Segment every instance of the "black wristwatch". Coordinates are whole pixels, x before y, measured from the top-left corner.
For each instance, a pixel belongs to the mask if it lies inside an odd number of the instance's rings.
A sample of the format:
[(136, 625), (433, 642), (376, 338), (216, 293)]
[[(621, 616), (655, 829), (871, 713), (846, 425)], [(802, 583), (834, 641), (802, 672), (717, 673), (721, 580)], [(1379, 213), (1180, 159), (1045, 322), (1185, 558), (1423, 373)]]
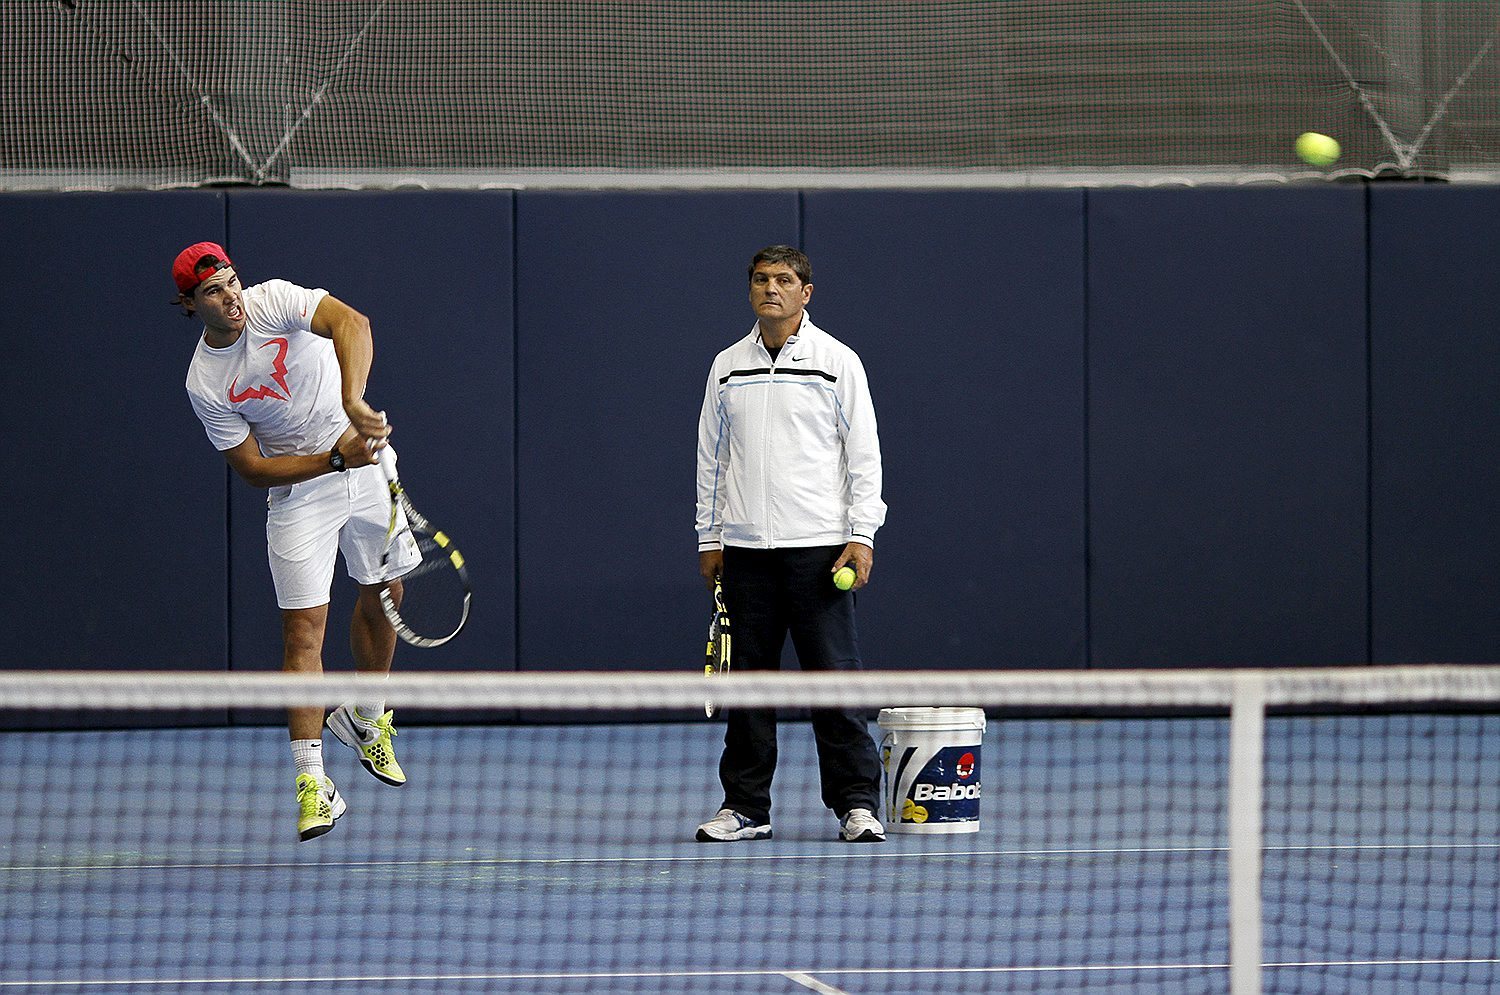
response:
[(340, 473), (345, 472), (347, 468), (345, 459), (335, 446), (330, 452), (328, 462), (333, 470)]

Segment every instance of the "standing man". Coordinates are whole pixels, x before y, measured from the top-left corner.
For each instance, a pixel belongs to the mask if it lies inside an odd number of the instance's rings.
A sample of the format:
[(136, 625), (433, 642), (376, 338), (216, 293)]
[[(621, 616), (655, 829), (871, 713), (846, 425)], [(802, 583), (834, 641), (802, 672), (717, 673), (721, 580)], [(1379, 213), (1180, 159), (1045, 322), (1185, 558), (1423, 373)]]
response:
[[(383, 473), (375, 465), (392, 432), (383, 415), (362, 400), (373, 354), (369, 319), (326, 292), (275, 280), (245, 288), (222, 246), (204, 241), (182, 250), (171, 268), (183, 311), (204, 325), (186, 380), (188, 396), (212, 443), (250, 486), (268, 488), (267, 539), (271, 572), (282, 617), (285, 672), (319, 673), (336, 554), (341, 551), (360, 592), (351, 625), (351, 643), (358, 672), (382, 676), (389, 672), (397, 639), (381, 608), (378, 595), (385, 585), (399, 598), (399, 577), (417, 563), (415, 543), (395, 543), (385, 564), (391, 504)], [(322, 708), (289, 708), (289, 729), (295, 765), (299, 839), (306, 841), (329, 831), (347, 807), (324, 770), (321, 748)], [(338, 739), (358, 752), (365, 767), (382, 782), (399, 786), (407, 780), (392, 751), (393, 720), (375, 683), (366, 699), (343, 704), (326, 719)]]
[[(697, 465), (697, 523), (700, 574), (710, 583), (719, 575), (734, 627), (735, 669), (776, 670), (788, 631), (803, 670), (859, 670), (853, 592), (836, 589), (832, 575), (848, 563), (858, 571), (854, 590), (868, 584), (873, 562), (873, 538), (886, 514), (876, 421), (863, 366), (855, 352), (812, 323), (805, 309), (813, 291), (810, 260), (796, 248), (777, 244), (759, 251), (749, 265), (749, 298), (758, 322), (748, 335), (718, 355), (711, 368), (699, 423)], [(727, 710), (727, 728), (719, 772), (726, 796), (716, 816), (697, 828), (699, 842), (725, 842), (771, 838), (771, 786), (777, 759), (775, 710)], [(864, 716), (858, 711), (813, 710), (812, 722), (819, 760), (822, 800), (838, 818), (843, 841), (883, 842), (885, 829), (875, 817), (881, 765)]]

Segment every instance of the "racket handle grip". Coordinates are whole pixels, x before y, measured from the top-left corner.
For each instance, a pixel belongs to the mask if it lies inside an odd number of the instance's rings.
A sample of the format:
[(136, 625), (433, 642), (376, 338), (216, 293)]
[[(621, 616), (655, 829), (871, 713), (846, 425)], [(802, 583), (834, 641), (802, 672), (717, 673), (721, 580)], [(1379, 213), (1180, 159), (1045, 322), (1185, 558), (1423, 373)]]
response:
[[(394, 458), (382, 458), (381, 450), (373, 448), (374, 439), (366, 439), (366, 445), (371, 448), (372, 458), (381, 468), (387, 482), (393, 482), (396, 478), (394, 467)], [(388, 424), (386, 412), (382, 409), (379, 413), (382, 426)], [(389, 451), (388, 445), (381, 448)]]

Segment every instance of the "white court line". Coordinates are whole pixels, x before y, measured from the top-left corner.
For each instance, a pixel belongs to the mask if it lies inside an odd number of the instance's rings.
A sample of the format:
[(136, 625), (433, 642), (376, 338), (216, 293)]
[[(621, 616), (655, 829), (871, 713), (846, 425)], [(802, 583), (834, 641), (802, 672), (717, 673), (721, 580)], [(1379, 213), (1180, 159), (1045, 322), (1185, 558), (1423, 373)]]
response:
[[(89, 988), (140, 986), (193, 986), (295, 984), (502, 981), (581, 981), (585, 980), (762, 977), (778, 976), (805, 983), (793, 976), (834, 975), (871, 976), (995, 974), (1036, 974), (1228, 970), (1228, 963), (1157, 963), (1141, 964), (963, 967), (835, 968), (763, 970), (513, 973), (216, 977), (172, 979), (152, 978), (112, 979), (0, 980), (0, 988), (28, 987)], [(1500, 965), (1500, 958), (1446, 959), (1395, 959), (1283, 962), (1265, 963), (1266, 968), (1404, 967), (1480, 965)]]
[(788, 979), (823, 995), (849, 995), (844, 990), (825, 983), (803, 972), (789, 972), (784, 975)]
[[(410, 867), (670, 863), (790, 860), (912, 860), (987, 857), (1052, 857), (1178, 853), (1227, 853), (1228, 846), (1185, 846), (1181, 847), (1135, 847), (894, 852), (871, 853), (867, 851), (791, 854), (725, 854), (603, 857), (532, 857), (430, 858), (418, 860), (374, 860), (321, 862), (299, 861), (261, 862), (116, 862), (80, 864), (0, 865), (0, 872), (39, 872), (43, 871), (254, 869), (300, 868), (305, 869), (361, 869), (387, 867)], [(1490, 843), (1412, 843), (1276, 845), (1263, 847), (1266, 852), (1351, 851), (1364, 850), (1500, 850), (1500, 842)]]
[(1263, 850), (1286, 852), (1311, 851), (1387, 850), (1396, 850), (1451, 849), (1455, 850), (1470, 849), (1500, 849), (1500, 842), (1495, 843), (1398, 843), (1376, 844), (1317, 844), (1264, 846)]

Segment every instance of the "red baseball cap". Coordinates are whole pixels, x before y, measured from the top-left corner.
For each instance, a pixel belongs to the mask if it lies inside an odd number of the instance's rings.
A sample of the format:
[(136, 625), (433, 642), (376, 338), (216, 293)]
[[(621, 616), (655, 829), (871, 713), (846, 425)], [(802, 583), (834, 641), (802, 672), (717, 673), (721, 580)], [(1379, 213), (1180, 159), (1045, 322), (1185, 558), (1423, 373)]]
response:
[(180, 294), (190, 294), (205, 279), (220, 270), (233, 265), (224, 249), (215, 242), (199, 242), (184, 249), (177, 256), (171, 270)]

